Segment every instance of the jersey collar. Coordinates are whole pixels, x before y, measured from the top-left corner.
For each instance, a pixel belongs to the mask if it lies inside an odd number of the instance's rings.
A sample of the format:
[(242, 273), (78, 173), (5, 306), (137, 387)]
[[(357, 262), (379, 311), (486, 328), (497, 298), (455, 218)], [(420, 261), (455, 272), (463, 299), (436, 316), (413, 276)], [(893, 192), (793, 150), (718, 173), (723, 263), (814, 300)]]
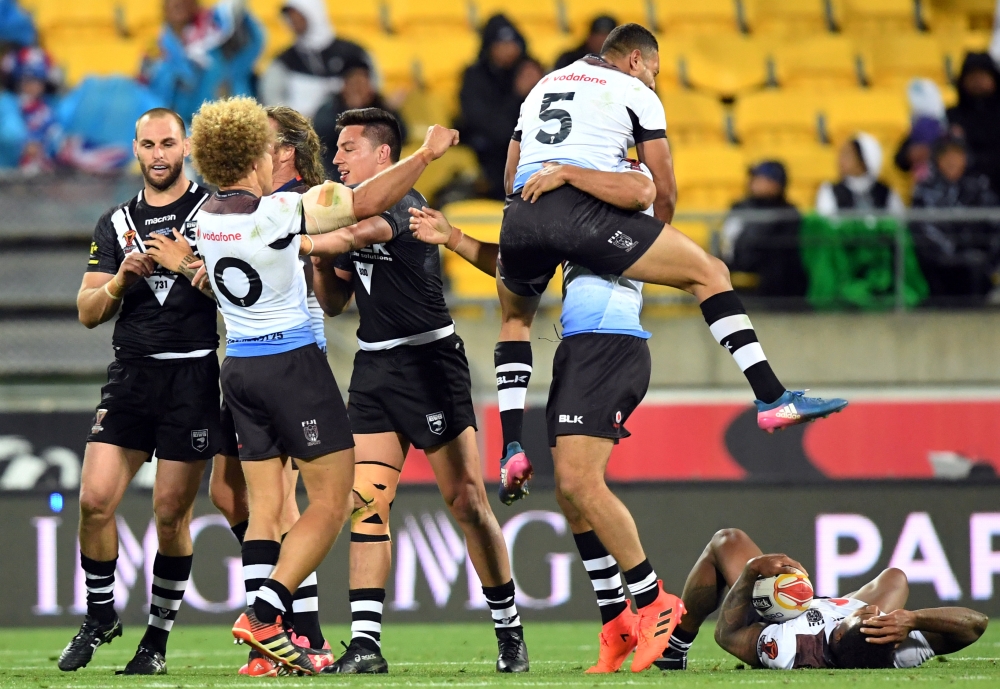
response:
[(289, 191), (302, 184), (302, 177), (296, 176), (274, 191), (273, 193), (279, 193)]

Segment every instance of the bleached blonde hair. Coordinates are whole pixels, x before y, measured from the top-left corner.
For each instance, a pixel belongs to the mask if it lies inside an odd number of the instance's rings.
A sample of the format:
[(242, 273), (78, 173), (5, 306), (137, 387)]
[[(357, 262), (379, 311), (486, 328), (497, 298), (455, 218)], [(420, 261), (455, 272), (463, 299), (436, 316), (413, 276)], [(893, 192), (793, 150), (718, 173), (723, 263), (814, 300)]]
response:
[(195, 166), (208, 183), (221, 187), (231, 186), (250, 174), (254, 163), (266, 152), (273, 137), (266, 109), (250, 97), (232, 97), (203, 103), (193, 119), (191, 133), (192, 154)]

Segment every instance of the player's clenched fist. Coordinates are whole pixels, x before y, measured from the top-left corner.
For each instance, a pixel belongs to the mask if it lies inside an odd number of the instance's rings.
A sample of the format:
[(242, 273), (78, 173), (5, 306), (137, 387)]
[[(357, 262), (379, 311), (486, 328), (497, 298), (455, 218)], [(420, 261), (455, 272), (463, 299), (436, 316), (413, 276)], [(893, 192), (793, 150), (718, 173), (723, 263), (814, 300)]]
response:
[(134, 251), (127, 254), (118, 271), (117, 279), (126, 287), (130, 286), (141, 278), (151, 277), (156, 265), (154, 260), (149, 256), (138, 251)]
[(423, 146), (432, 153), (433, 159), (438, 159), (451, 147), (459, 144), (459, 132), (453, 129), (449, 129), (440, 125), (435, 124), (428, 128)]
[(784, 573), (793, 573), (797, 572), (806, 573), (805, 569), (800, 563), (784, 554), (770, 554), (759, 556), (751, 560), (748, 564), (756, 574), (765, 577), (769, 577)]

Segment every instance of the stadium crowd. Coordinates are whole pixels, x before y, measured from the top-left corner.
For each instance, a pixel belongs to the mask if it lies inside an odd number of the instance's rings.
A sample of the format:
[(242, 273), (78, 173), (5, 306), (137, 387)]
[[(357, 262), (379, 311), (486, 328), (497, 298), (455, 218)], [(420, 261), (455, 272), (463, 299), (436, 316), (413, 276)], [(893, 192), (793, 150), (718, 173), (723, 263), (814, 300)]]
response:
[[(223, 0), (211, 6), (198, 0), (162, 0), (163, 23), (132, 75), (86, 80), (66, 90), (60, 68), (42, 48), (31, 15), (14, 0), (0, 0), (0, 79), (0, 170), (10, 177), (70, 170), (106, 174), (124, 170), (132, 160), (127, 124), (152, 106), (170, 107), (189, 120), (204, 100), (227, 95), (252, 95), (267, 106), (288, 105), (311, 118), (327, 152), (334, 150), (336, 117), (347, 109), (376, 106), (397, 114), (405, 128), (405, 92), (382, 93), (379, 64), (364, 47), (338, 35), (323, 0), (287, 0), (280, 5), (281, 20), (292, 32), (294, 42), (261, 69), (268, 17), (256, 17), (242, 0)], [(826, 233), (844, 236), (835, 220), (844, 211), (875, 210), (901, 217), (907, 200), (920, 210), (997, 207), (1000, 175), (1000, 74), (997, 67), (1000, 39), (994, 37), (992, 52), (968, 52), (955, 81), (958, 102), (948, 109), (939, 85), (928, 79), (913, 79), (907, 88), (912, 122), (887, 171), (885, 139), (858, 131), (837, 153), (838, 178), (822, 183), (813, 203), (816, 214), (832, 221)], [(815, 307), (824, 303), (816, 288), (817, 264), (831, 264), (829, 254), (808, 254), (800, 209), (788, 196), (790, 173), (784, 161), (765, 156), (750, 167), (746, 197), (733, 205), (721, 233), (719, 250), (745, 293), (763, 297), (808, 297)], [(501, 13), (482, 22), (480, 53), (460, 76), (455, 126), (478, 162), (478, 181), (446, 198), (475, 197), (502, 200), (504, 161), (523, 99), (547, 71), (516, 22)], [(942, 298), (1000, 299), (1000, 223), (983, 221), (911, 222), (912, 251), (919, 266), (914, 300)], [(604, 14), (593, 19), (582, 43), (555, 59), (555, 69), (597, 50), (617, 20)], [(864, 298), (846, 298), (847, 305), (864, 306), (891, 288), (865, 276)], [(329, 154), (324, 157), (328, 178), (340, 179)], [(852, 281), (850, 274), (830, 277), (838, 285)], [(857, 256), (847, 256), (854, 274), (866, 272), (855, 264)]]

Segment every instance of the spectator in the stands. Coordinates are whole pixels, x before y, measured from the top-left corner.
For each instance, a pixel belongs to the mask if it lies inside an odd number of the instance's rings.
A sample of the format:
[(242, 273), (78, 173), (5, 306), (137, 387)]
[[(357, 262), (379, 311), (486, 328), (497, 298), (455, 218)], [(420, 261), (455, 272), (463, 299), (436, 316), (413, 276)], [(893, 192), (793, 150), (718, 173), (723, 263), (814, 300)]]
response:
[(840, 180), (835, 183), (826, 182), (821, 185), (816, 199), (816, 211), (821, 215), (832, 216), (841, 211), (885, 211), (896, 214), (902, 214), (906, 210), (899, 195), (879, 179), (883, 162), (883, 149), (874, 137), (866, 133), (858, 133), (841, 147), (838, 157)]
[[(919, 222), (912, 225), (918, 258), (930, 288), (932, 297), (983, 296), (991, 290), (1000, 260), (1000, 222), (976, 221), (951, 221)], [(986, 175), (968, 170), (969, 158), (965, 142), (954, 136), (942, 139), (934, 149), (932, 176), (915, 188), (913, 199), (913, 208), (949, 209), (997, 207), (1000, 203)]]
[(505, 198), (503, 180), (508, 145), (516, 125), (523, 96), (518, 95), (515, 89), (515, 82), (519, 64), (527, 52), (525, 39), (506, 16), (499, 14), (489, 18), (482, 31), (482, 45), (477, 61), (464, 71), (460, 93), (461, 112), (458, 124), (463, 142), (475, 151), (482, 170), (484, 181), (482, 195), (498, 199)]
[(524, 57), (519, 62), (515, 68), (514, 85), (514, 91), (517, 97), (522, 101), (529, 94), (531, 90), (545, 75), (545, 71), (541, 64), (535, 59), (530, 57)]
[(988, 175), (994, 188), (1000, 188), (1000, 121), (1000, 72), (988, 53), (969, 53), (965, 58), (957, 84), (959, 97), (958, 104), (947, 111), (951, 132), (966, 139), (970, 156), (969, 164), (971, 170)]
[(945, 132), (946, 119), (944, 102), (938, 87), (934, 82), (928, 79), (912, 79), (908, 87), (911, 116), (911, 128), (906, 138), (899, 147), (894, 159), (895, 164), (900, 170), (909, 173), (913, 182), (918, 183), (928, 178), (931, 173), (931, 155), (934, 144)]
[[(773, 160), (765, 160), (749, 169), (748, 193), (746, 198), (734, 204), (722, 228), (722, 256), (733, 275), (733, 284), (738, 288), (763, 297), (798, 297), (806, 295), (807, 277), (800, 258), (799, 241), (801, 217), (797, 209), (786, 199), (787, 173), (783, 163)], [(771, 217), (759, 217), (765, 213)]]
[(156, 42), (156, 49), (143, 60), (141, 80), (171, 107), (189, 121), (203, 101), (231, 95), (252, 95), (253, 65), (263, 49), (264, 33), (259, 23), (248, 13), (242, 0), (222, 0), (209, 9), (201, 7), (198, 0), (163, 0), (165, 23)]
[(9, 120), (3, 123), (4, 155), (6, 166), (17, 166), (22, 173), (31, 175), (54, 170), (62, 136), (61, 130), (56, 114), (56, 102), (55, 95), (57, 77), (51, 61), (42, 49), (37, 47), (26, 47), (8, 54), (4, 59), (4, 71), (10, 74), (16, 106), (9, 102), (3, 107), (2, 119)]
[(296, 36), (294, 44), (277, 56), (261, 77), (259, 88), (261, 100), (267, 105), (288, 105), (311, 119), (328, 98), (344, 89), (347, 69), (360, 63), (372, 69), (372, 60), (363, 48), (355, 43), (337, 37), (328, 16), (324, 0), (285, 0), (280, 11)]
[(4, 52), (3, 45), (18, 47), (34, 46), (37, 42), (37, 33), (32, 20), (30, 14), (18, 5), (17, 0), (0, 0), (0, 53)]
[(336, 153), (338, 134), (335, 124), (340, 115), (347, 110), (374, 107), (388, 111), (395, 115), (400, 124), (402, 140), (406, 142), (407, 132), (403, 120), (396, 108), (398, 104), (390, 102), (379, 93), (373, 82), (370, 64), (365, 61), (357, 61), (346, 65), (343, 71), (343, 87), (338, 94), (329, 97), (316, 113), (314, 119), (314, 128), (318, 134), (323, 147), (323, 162), (329, 179), (339, 182), (339, 174), (332, 161)]
[(561, 69), (589, 54), (599, 54), (604, 42), (611, 31), (617, 26), (617, 22), (612, 16), (602, 15), (595, 18), (591, 25), (587, 36), (579, 46), (560, 55), (554, 64), (554, 69)]

